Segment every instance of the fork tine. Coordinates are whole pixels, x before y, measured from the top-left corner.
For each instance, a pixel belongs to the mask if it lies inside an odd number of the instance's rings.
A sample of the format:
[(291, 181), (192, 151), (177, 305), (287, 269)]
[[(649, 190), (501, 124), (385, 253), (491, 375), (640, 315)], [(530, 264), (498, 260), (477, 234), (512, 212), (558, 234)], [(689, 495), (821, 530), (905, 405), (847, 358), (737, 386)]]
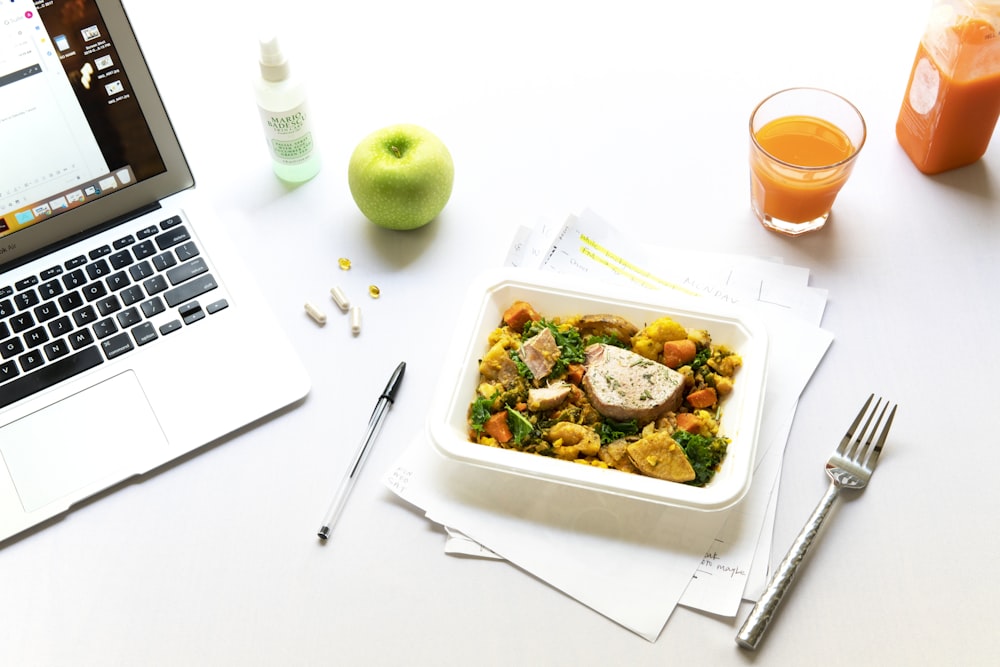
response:
[[(888, 403), (887, 401), (880, 414), (878, 409), (882, 403), (882, 399), (878, 397), (865, 423), (863, 430), (859, 433), (855, 442), (850, 451), (849, 458), (856, 462), (860, 462), (864, 460), (887, 409)], [(863, 440), (864, 445), (858, 449)], [(875, 420), (874, 424), (871, 423), (874, 418)], [(877, 413), (879, 418), (875, 419)]]
[(874, 397), (874, 394), (871, 394), (857, 415), (855, 419), (849, 427), (845, 435), (837, 449), (837, 453), (844, 456), (848, 456), (848, 446), (850, 443), (870, 404)]
[[(863, 462), (864, 467), (869, 471), (873, 471), (877, 463), (895, 415), (897, 406), (894, 404), (882, 429), (876, 442), (875, 446), (867, 460)], [(882, 416), (888, 408), (888, 401), (883, 408), (882, 415), (880, 415), (880, 422)]]

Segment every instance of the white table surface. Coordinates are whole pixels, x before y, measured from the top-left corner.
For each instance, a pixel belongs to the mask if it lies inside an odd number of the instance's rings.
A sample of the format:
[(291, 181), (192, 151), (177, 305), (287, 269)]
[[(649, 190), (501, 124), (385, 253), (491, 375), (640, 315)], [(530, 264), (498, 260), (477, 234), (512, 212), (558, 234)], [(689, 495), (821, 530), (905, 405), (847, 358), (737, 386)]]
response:
[[(128, 5), (200, 184), (247, 259), (261, 263), (260, 284), (312, 373), (313, 391), (302, 404), (137, 483), (126, 486), (0, 547), (0, 665), (466, 665), (470, 664), (899, 665), (990, 664), (996, 655), (1000, 491), (996, 417), (997, 335), (1000, 318), (1000, 141), (974, 166), (931, 178), (918, 174), (895, 142), (894, 122), (929, 5), (910, 1), (598, 2), (282, 2), (283, 36), (309, 86), (326, 165), (316, 179), (296, 189), (285, 188), (271, 174), (251, 92), (256, 46), (255, 13), (248, 2), (130, 1)], [(646, 641), (509, 564), (445, 556), (441, 531), (386, 490), (379, 479), (419, 430), (465, 281), (482, 267), (499, 267), (517, 225), (556, 224), (588, 206), (625, 231), (664, 244), (781, 258), (812, 270), (812, 285), (830, 290), (823, 326), (837, 337), (801, 399), (782, 471), (773, 553), (779, 559), (827, 486), (821, 465), (865, 395), (877, 391), (901, 405), (881, 467), (864, 495), (840, 505), (757, 654), (738, 649), (732, 638), (751, 607), (726, 620), (678, 608), (655, 643)], [(769, 92), (792, 85), (826, 86), (856, 102), (868, 121), (869, 139), (825, 231), (790, 240), (763, 230), (749, 212), (746, 126), (751, 107)], [(422, 124), (446, 141), (457, 165), (454, 195), (441, 218), (418, 232), (392, 234), (363, 220), (347, 190), (346, 161), (361, 136), (395, 121)], [(326, 548), (318, 546), (314, 531), (352, 456), (374, 398), (399, 359), (409, 362), (403, 388), (339, 525)], [(355, 339), (339, 316), (320, 329), (302, 313), (306, 298), (324, 302), (333, 283), (362, 298), (365, 330)], [(370, 282), (383, 289), (378, 302), (361, 295)], [(335, 266), (342, 255), (354, 262), (347, 274)]]

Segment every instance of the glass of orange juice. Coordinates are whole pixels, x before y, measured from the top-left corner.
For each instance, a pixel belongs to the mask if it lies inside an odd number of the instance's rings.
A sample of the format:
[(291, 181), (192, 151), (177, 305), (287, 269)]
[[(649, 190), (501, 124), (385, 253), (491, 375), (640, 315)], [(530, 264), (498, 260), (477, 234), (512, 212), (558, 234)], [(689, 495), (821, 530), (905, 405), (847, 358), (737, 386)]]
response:
[(764, 99), (751, 114), (749, 126), (751, 142), (750, 153), (751, 203), (754, 213), (766, 228), (788, 235), (797, 235), (822, 228), (829, 217), (835, 198), (847, 180), (866, 138), (866, 124), (859, 110), (843, 97), (823, 89), (802, 87), (779, 91)]

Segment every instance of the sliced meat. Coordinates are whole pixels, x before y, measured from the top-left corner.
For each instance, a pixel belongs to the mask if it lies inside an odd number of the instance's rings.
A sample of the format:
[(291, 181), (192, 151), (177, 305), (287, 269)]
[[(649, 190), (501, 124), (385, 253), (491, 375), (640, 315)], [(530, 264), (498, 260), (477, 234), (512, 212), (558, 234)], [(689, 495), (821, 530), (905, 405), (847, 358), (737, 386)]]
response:
[(499, 341), (490, 349), (480, 362), (479, 371), (486, 380), (498, 381), (505, 386), (517, 379), (519, 375), (516, 364), (510, 357), (509, 351), (503, 341)]
[(627, 452), (630, 460), (642, 474), (674, 482), (687, 482), (695, 479), (696, 475), (686, 455), (683, 450), (666, 431), (658, 431), (627, 446)]
[(581, 316), (575, 324), (585, 340), (589, 336), (611, 336), (625, 344), (630, 344), (631, 338), (638, 332), (638, 328), (632, 323), (620, 316), (603, 314)]
[(544, 328), (540, 333), (523, 342), (520, 349), (520, 355), (522, 360), (531, 372), (534, 379), (541, 379), (548, 376), (556, 362), (561, 357), (561, 352), (550, 329)]
[(528, 410), (534, 412), (538, 412), (552, 409), (562, 404), (570, 394), (572, 387), (568, 383), (562, 382), (558, 382), (552, 385), (540, 388), (530, 388), (528, 394)]
[(606, 344), (596, 344), (586, 347), (586, 370), (582, 385), (592, 405), (604, 417), (618, 421), (637, 419), (640, 423), (650, 421), (669, 411), (678, 409), (683, 399), (684, 378), (681, 374), (663, 365), (627, 350)]

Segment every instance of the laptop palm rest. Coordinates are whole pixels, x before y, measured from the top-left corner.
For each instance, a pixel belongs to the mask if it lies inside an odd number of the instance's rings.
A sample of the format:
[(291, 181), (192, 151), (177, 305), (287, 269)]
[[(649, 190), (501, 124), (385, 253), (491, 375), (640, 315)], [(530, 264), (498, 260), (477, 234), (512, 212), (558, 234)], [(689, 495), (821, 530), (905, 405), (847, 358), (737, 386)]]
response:
[(142, 462), (149, 459), (151, 448), (166, 448), (167, 442), (135, 374), (127, 371), (0, 428), (0, 452), (25, 510), (31, 512), (82, 488), (101, 482), (105, 488), (138, 472)]

